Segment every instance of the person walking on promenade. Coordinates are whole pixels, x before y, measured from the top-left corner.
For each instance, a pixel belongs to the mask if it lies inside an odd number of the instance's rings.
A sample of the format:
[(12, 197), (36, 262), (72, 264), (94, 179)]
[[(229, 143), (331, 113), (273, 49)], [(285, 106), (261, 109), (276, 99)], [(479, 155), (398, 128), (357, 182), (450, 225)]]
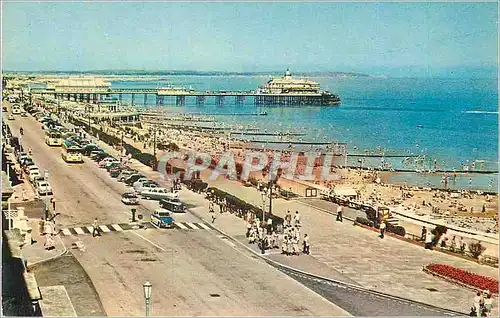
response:
[(477, 316), (480, 317), (481, 311), (482, 313), (482, 308), (484, 304), (484, 300), (482, 295), (481, 292), (478, 291), (476, 294), (476, 296), (474, 298), (474, 305)]
[(287, 214), (285, 217), (286, 224), (287, 226), (291, 226), (291, 223), (292, 217), (289, 210), (288, 209)]
[(55, 214), (56, 208), (56, 202), (54, 197), (52, 197), (50, 201), (51, 201), (54, 214)]
[(215, 213), (212, 207), (209, 211), (212, 221), (212, 223), (214, 223), (216, 218)]
[(383, 240), (384, 236), (386, 227), (385, 221), (382, 221), (381, 225), (380, 223), (380, 238), (382, 238)]
[(93, 223), (93, 230), (92, 235), (93, 237), (98, 236), (100, 235), (98, 225), (98, 220), (96, 217)]
[(273, 222), (272, 218), (269, 217), (267, 221), (267, 231), (270, 235), (273, 231)]
[(421, 232), (421, 241), (425, 241), (426, 235), (427, 230), (425, 226), (423, 226)]
[(425, 243), (424, 245), (425, 249), (431, 249), (432, 251), (432, 244), (433, 238), (430, 232), (430, 231), (427, 230), (425, 236)]
[(23, 188), (22, 191), (22, 201), (26, 201), (27, 199), (27, 197), (26, 192), (27, 192), (25, 188)]
[(492, 310), (493, 306), (493, 299), (491, 298), (491, 294), (488, 293), (486, 297), (486, 299), (484, 299), (484, 306), (488, 314), (490, 314)]
[(275, 230), (273, 233), (273, 244), (272, 248), (274, 249), (275, 248), (279, 248), (279, 236), (277, 232)]
[(281, 246), (282, 250), (282, 254), (287, 254), (287, 246), (288, 242), (287, 244), (288, 237), (285, 235), (284, 234)]
[(310, 247), (309, 238), (307, 234), (304, 234), (303, 247), (303, 253), (309, 255), (309, 249)]
[(342, 209), (343, 209), (342, 206), (338, 206), (337, 209), (337, 214), (336, 221), (338, 221), (343, 222)]
[(299, 248), (299, 238), (296, 236), (294, 237), (293, 238), (292, 246), (293, 250), (293, 255), (300, 255), (299, 252), (300, 251)]
[(300, 221), (300, 215), (298, 211), (296, 211), (296, 214), (294, 216), (294, 225), (295, 227), (299, 227), (301, 226)]
[(246, 235), (247, 239), (250, 235), (250, 232), (252, 227), (251, 223), (248, 221), (246, 223), (247, 230)]

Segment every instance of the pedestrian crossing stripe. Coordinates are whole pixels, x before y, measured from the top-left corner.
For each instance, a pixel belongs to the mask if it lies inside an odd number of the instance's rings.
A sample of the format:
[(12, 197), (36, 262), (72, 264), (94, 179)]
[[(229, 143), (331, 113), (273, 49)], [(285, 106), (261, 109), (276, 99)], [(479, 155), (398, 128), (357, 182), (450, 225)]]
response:
[[(68, 236), (73, 235), (92, 234), (94, 229), (93, 226), (81, 226), (83, 227), (78, 227), (62, 229), (61, 232), (63, 235)], [(128, 223), (124, 223), (122, 224), (118, 224), (102, 225), (98, 226), (101, 232), (105, 233), (114, 232), (118, 232), (131, 229), (131, 225), (127, 224)]]
[[(173, 222), (173, 228), (183, 230), (210, 230), (213, 228), (211, 226), (200, 222)], [(102, 225), (98, 226), (101, 233), (120, 232), (129, 230), (133, 229), (133, 225), (126, 223), (119, 224), (114, 224)], [(60, 234), (67, 236), (75, 235), (92, 234), (93, 232), (93, 226), (81, 226), (83, 227), (78, 227), (61, 229)], [(148, 229), (154, 227), (149, 223), (144, 223)]]
[(197, 230), (201, 229), (204, 230), (208, 230), (212, 229), (211, 227), (203, 223), (199, 223), (183, 222), (174, 222), (173, 225), (174, 228), (185, 230)]

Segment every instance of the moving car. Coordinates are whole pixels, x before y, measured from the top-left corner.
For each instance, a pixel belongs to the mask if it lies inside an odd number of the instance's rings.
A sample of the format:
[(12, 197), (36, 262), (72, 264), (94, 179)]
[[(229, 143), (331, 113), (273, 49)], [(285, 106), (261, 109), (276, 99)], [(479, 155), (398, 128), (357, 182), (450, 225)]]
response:
[(161, 199), (159, 203), (160, 207), (165, 209), (174, 213), (182, 213), (186, 212), (186, 207), (180, 200), (176, 199)]
[(172, 216), (170, 211), (161, 208), (157, 208), (151, 216), (151, 223), (156, 226), (160, 228), (169, 228), (173, 227), (174, 220)]
[(124, 204), (130, 205), (134, 205), (139, 204), (139, 197), (133, 192), (127, 192), (122, 195), (121, 200)]
[(165, 199), (178, 199), (178, 193), (174, 192), (171, 192), (164, 188), (158, 187), (156, 188), (151, 188), (140, 192), (141, 196), (142, 197), (146, 199), (158, 200)]
[(131, 186), (135, 181), (139, 180), (139, 179), (144, 177), (143, 175), (136, 173), (135, 173), (131, 175), (126, 179), (125, 180), (125, 184), (129, 186)]
[(8, 119), (9, 120), (14, 120), (15, 119), (13, 115), (14, 114), (9, 114)]
[(151, 181), (146, 181), (148, 182), (144, 182), (136, 186), (134, 186), (134, 189), (136, 193), (140, 193), (144, 191), (159, 187), (160, 186), (156, 183)]
[(107, 157), (105, 158), (99, 162), (99, 167), (103, 168), (108, 164), (114, 162), (118, 162), (118, 163), (120, 162), (116, 159), (112, 157)]

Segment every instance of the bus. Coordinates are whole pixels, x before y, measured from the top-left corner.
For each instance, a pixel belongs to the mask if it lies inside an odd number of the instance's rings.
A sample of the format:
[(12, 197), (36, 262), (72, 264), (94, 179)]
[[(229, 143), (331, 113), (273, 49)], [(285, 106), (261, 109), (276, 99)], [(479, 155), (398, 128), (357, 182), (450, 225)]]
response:
[(58, 147), (62, 146), (63, 142), (62, 135), (60, 132), (54, 130), (50, 130), (46, 132), (45, 141), (45, 143), (49, 146), (54, 147)]
[(64, 161), (70, 163), (82, 163), (83, 161), (83, 156), (81, 152), (82, 149), (80, 145), (71, 141), (67, 140), (65, 140), (62, 145), (62, 152), (61, 154)]

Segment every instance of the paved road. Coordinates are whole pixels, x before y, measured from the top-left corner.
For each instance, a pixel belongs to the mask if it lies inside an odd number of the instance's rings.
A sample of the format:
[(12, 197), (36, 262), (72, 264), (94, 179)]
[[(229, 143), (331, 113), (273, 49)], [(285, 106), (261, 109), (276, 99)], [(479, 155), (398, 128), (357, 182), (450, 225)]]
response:
[[(223, 242), (210, 230), (162, 230), (150, 229), (108, 233), (94, 239), (89, 235), (67, 236), (63, 238), (67, 246), (79, 239), (85, 245), (85, 250), (71, 250), (88, 274), (95, 286), (107, 314), (111, 316), (140, 315), (144, 314), (142, 283), (148, 279), (153, 283), (152, 315), (348, 315), (345, 311), (282, 273)], [(50, 148), (43, 143), (44, 136), (39, 123), (30, 117), (10, 122), (16, 135), (21, 121), (25, 132), (22, 141), (26, 149), (32, 148), (36, 164), (42, 169), (48, 169), (57, 204), (56, 211), (62, 214), (56, 219), (59, 228), (90, 225), (96, 216), (102, 224), (128, 222), (130, 209), (120, 202), (120, 194), (127, 190), (125, 186), (108, 177), (107, 173), (88, 160), (83, 164), (67, 164), (60, 158), (60, 148)], [(139, 211), (147, 215), (157, 206), (156, 202), (146, 201)], [(176, 216), (178, 221), (195, 222), (196, 218), (189, 213)]]

